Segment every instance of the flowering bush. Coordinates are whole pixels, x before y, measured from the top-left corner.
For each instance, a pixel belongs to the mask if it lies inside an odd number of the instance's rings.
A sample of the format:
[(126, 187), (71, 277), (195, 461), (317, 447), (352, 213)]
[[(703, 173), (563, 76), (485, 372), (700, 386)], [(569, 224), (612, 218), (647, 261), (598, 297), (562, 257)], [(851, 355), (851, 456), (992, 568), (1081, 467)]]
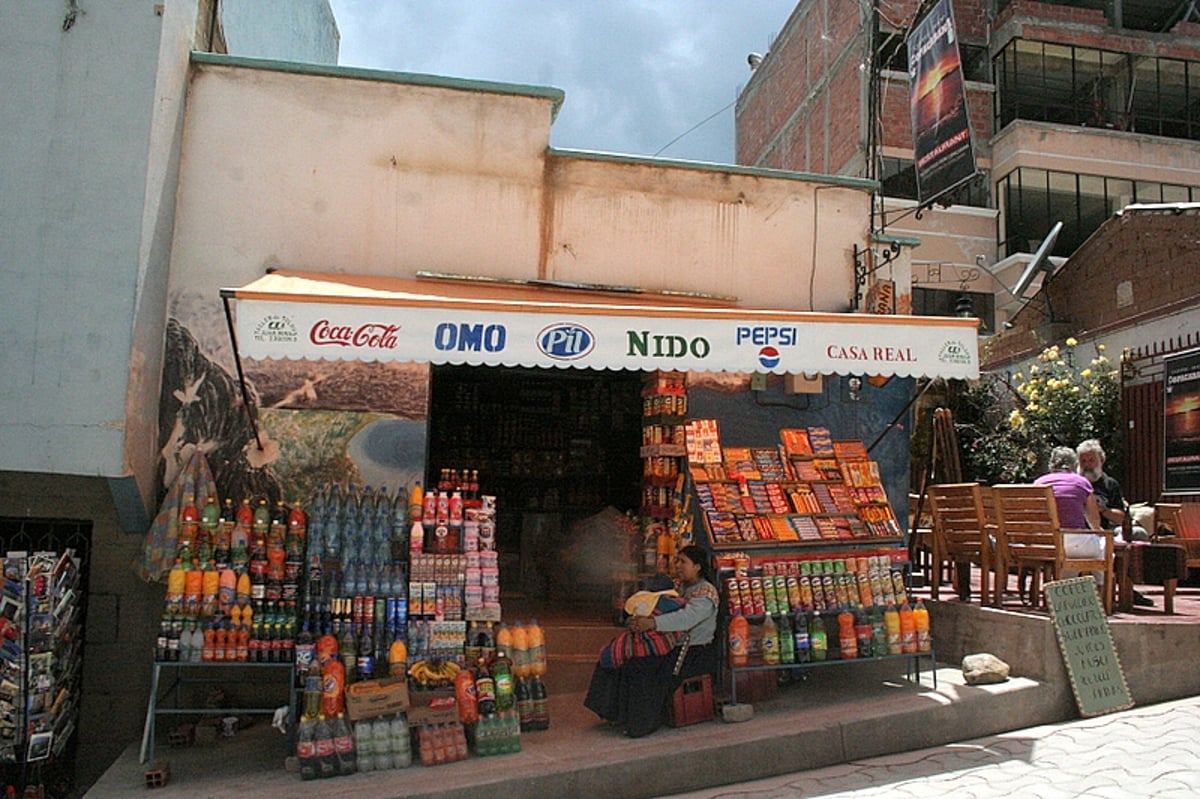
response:
[(1081, 365), (1076, 340), (1069, 337), (1061, 348), (1057, 345), (1046, 348), (1025, 371), (1011, 375), (1011, 382), (998, 375), (986, 375), (963, 394), (956, 415), (957, 429), (964, 455), (964, 476), (991, 484), (1003, 482), (1028, 482), (1044, 472), (1049, 451), (1056, 446), (1076, 447), (1083, 439), (1098, 438), (1107, 452), (1107, 472), (1121, 474), (1122, 443), (1119, 372), (1105, 354), (1105, 345), (1097, 344), (1091, 361)]

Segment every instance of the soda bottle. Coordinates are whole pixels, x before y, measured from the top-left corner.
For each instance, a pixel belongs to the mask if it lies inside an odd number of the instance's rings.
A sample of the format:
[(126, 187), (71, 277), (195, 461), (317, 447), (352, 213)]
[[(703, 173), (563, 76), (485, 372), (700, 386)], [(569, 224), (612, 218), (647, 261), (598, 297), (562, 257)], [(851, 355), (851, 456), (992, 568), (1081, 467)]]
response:
[(203, 572), (197, 559), (193, 559), (190, 566), (185, 575), (184, 604), (184, 614), (187, 618), (194, 619), (199, 616), (203, 589)]
[(230, 566), (219, 570), (218, 582), (217, 608), (221, 613), (229, 614), (231, 609), (235, 605), (237, 593), (236, 589), (238, 576)]
[(769, 665), (778, 665), (780, 661), (778, 629), (772, 617), (769, 613), (763, 620), (761, 636), (762, 653), (764, 664)]
[(165, 606), (166, 613), (175, 615), (183, 613), (187, 571), (181, 559), (177, 557), (168, 575)]
[(809, 624), (809, 637), (811, 652), (812, 661), (825, 661), (827, 653), (827, 635), (824, 623), (819, 610), (814, 612)]
[(401, 638), (397, 637), (389, 646), (388, 653), (389, 674), (392, 676), (404, 676), (407, 672), (407, 647), (405, 641)]
[(457, 709), (460, 722), (465, 725), (475, 724), (479, 717), (475, 678), (471, 670), (463, 668), (459, 671), (455, 678), (455, 688)]
[(170, 637), (171, 623), (171, 619), (169, 615), (164, 614), (160, 621), (160, 628), (156, 639), (155, 656), (156, 661), (162, 662), (168, 659), (167, 655), (168, 641)]
[(872, 642), (872, 652), (874, 657), (882, 656), (888, 654), (888, 637), (882, 609), (879, 605), (874, 605), (871, 610)]
[(317, 717), (306, 716), (301, 719), (297, 733), (296, 755), (299, 761), (300, 773), (303, 780), (310, 780), (321, 776), (319, 759), (317, 754), (316, 737)]
[(209, 559), (202, 573), (201, 615), (207, 618), (216, 615), (219, 607), (218, 598), (221, 574), (217, 567), (214, 559)]
[(492, 674), (495, 685), (497, 711), (501, 713), (513, 709), (515, 702), (512, 670), (511, 663), (504, 649), (499, 647), (498, 643), (497, 655), (492, 665)]
[(536, 618), (532, 618), (527, 630), (529, 673), (539, 677), (545, 676), (547, 669), (547, 656), (544, 633)]
[(333, 721), (334, 745), (337, 762), (337, 774), (346, 775), (355, 773), (357, 760), (354, 745), (354, 739), (349, 726), (343, 714), (339, 714)]
[(510, 628), (506, 624), (501, 623), (495, 635), (495, 643), (497, 650), (511, 651), (512, 643), (512, 636)]
[(484, 660), (480, 659), (477, 665), (475, 680), (479, 715), (486, 718), (495, 715), (497, 708), (496, 686)]
[(523, 733), (533, 729), (534, 717), (534, 710), (530, 680), (519, 678), (516, 681), (515, 695), (520, 729)]
[(204, 643), (211, 646), (210, 656), (213, 661), (218, 662), (225, 662), (227, 658), (228, 636), (228, 632), (223, 624), (218, 624), (212, 631), (212, 636), (210, 640), (207, 630), (205, 633)]
[(327, 718), (332, 718), (343, 712), (344, 708), (345, 670), (343, 663), (336, 658), (332, 658), (322, 666), (322, 684), (321, 707), (322, 714)]
[(795, 617), (794, 634), (795, 663), (806, 663), (811, 661), (811, 643), (809, 637), (807, 615), (802, 611), (798, 611)]
[(892, 655), (901, 654), (901, 634), (899, 614), (894, 604), (889, 603), (884, 612), (884, 621), (887, 639), (887, 652)]
[(548, 704), (548, 697), (545, 685), (539, 675), (535, 675), (531, 680), (531, 693), (533, 705), (533, 730), (549, 730), (550, 722)]
[(845, 659), (853, 659), (859, 657), (857, 636), (854, 613), (847, 607), (840, 612), (837, 618), (839, 629), (839, 640), (840, 658)]
[(309, 664), (304, 676), (303, 691), (303, 716), (307, 718), (315, 718), (321, 714), (323, 685), (321, 664), (314, 658)]
[(195, 504), (194, 495), (188, 494), (180, 511), (180, 520), (179, 545), (177, 555), (185, 565), (194, 557), (194, 545), (199, 526), (199, 511)]
[(357, 666), (358, 660), (358, 655), (357, 644), (353, 629), (353, 624), (346, 624), (339, 642), (339, 654), (341, 661), (345, 668), (346, 677), (350, 680)]
[(932, 650), (932, 644), (929, 613), (922, 600), (918, 599), (915, 607), (913, 610), (913, 616), (917, 642), (917, 651), (924, 653)]
[(901, 605), (898, 612), (902, 653), (913, 654), (917, 652), (917, 636), (913, 611), (906, 599)]
[(235, 660), (238, 662), (247, 662), (249, 658), (249, 627), (244, 624), (237, 628), (235, 644)]
[(373, 723), (369, 720), (360, 720), (355, 722), (353, 726), (354, 744), (356, 759), (356, 767), (358, 772), (369, 772), (375, 770), (375, 750), (373, 736)]
[(214, 542), (214, 558), (218, 566), (223, 569), (230, 565), (232, 542), (232, 534), (236, 521), (232, 499), (227, 497), (220, 513), (217, 536)]
[(171, 618), (170, 627), (168, 634), (167, 649), (167, 660), (175, 662), (180, 660), (180, 654), (181, 638), (183, 631), (183, 623), (182, 616), (175, 616)]
[(329, 778), (337, 775), (337, 757), (332, 726), (328, 718), (318, 717), (315, 727), (315, 748), (318, 770), (318, 776), (322, 778)]
[(862, 658), (871, 657), (872, 651), (873, 635), (869, 615), (864, 607), (860, 604), (855, 614), (855, 635), (857, 643), (858, 657)]
[(363, 631), (358, 646), (356, 663), (357, 665), (357, 679), (368, 680), (374, 676), (374, 644), (370, 625), (364, 624), (362, 628)]
[(742, 668), (748, 665), (749, 624), (744, 615), (737, 615), (730, 620), (728, 633), (729, 637), (729, 660), (731, 668)]
[(523, 679), (530, 676), (528, 633), (523, 624), (518, 620), (511, 629), (513, 672), (516, 679)]
[(781, 614), (779, 626), (780, 656), (780, 663), (789, 664), (795, 663), (794, 633), (790, 621), (790, 614), (786, 612)]
[(208, 496), (200, 513), (200, 523), (207, 535), (210, 545), (214, 545), (218, 542), (221, 518), (221, 509), (215, 497), (210, 495)]

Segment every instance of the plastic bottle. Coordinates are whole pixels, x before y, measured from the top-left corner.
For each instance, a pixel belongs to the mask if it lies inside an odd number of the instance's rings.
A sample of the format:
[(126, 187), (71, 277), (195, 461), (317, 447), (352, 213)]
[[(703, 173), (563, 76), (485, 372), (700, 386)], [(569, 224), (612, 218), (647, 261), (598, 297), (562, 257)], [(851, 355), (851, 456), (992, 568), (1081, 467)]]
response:
[(374, 719), (370, 724), (371, 736), (373, 751), (373, 765), (376, 770), (387, 770), (395, 767), (391, 739), (391, 724), (387, 718), (381, 716)]
[(390, 739), (393, 768), (407, 768), (412, 764), (411, 742), (411, 736), (407, 720), (403, 713), (398, 713), (390, 720)]
[(355, 753), (356, 757), (356, 767), (358, 772), (369, 772), (375, 770), (376, 764), (374, 754), (373, 725), (370, 720), (359, 720), (354, 723), (353, 728)]
[(465, 725), (473, 724), (479, 719), (478, 704), (474, 674), (468, 669), (461, 669), (455, 677), (455, 688), (458, 717), (461, 723)]
[(869, 614), (861, 604), (855, 614), (855, 634), (857, 641), (858, 657), (863, 658), (871, 657), (872, 653), (873, 636)]
[(888, 652), (887, 632), (882, 609), (878, 604), (872, 607), (870, 615), (872, 630), (872, 652), (875, 657), (886, 655)]
[(806, 663), (811, 661), (811, 644), (809, 636), (807, 614), (802, 611), (796, 613), (793, 636), (794, 640), (795, 663)]
[(297, 733), (296, 755), (299, 761), (301, 779), (306, 780), (316, 779), (320, 774), (320, 767), (316, 744), (316, 731), (317, 721), (315, 717), (306, 716), (301, 719)]
[(917, 636), (913, 611), (908, 602), (904, 601), (898, 610), (901, 641), (901, 652), (907, 654), (916, 654), (917, 650)]
[(794, 633), (790, 620), (790, 614), (785, 612), (780, 615), (779, 631), (780, 651), (780, 662), (786, 664), (791, 664), (795, 663)]
[(340, 714), (333, 720), (334, 744), (337, 761), (338, 775), (348, 775), (356, 772), (356, 756), (353, 735), (344, 714)]
[(520, 731), (525, 732), (533, 730), (534, 718), (534, 710), (530, 680), (517, 678), (515, 692)]
[(331, 658), (322, 668), (322, 687), (321, 704), (322, 714), (328, 718), (332, 718), (340, 714), (344, 708), (345, 668), (341, 662), (335, 658)]
[(497, 655), (492, 665), (492, 674), (495, 685), (497, 711), (501, 713), (514, 709), (515, 699), (511, 662), (504, 649), (497, 641)]
[(184, 615), (191, 620), (199, 617), (203, 587), (203, 574), (198, 560), (193, 559), (185, 575), (184, 602)]
[(728, 646), (729, 650), (729, 660), (731, 668), (742, 668), (748, 666), (749, 623), (745, 616), (737, 615), (730, 619), (728, 632), (729, 640)]
[(201, 615), (205, 617), (213, 617), (219, 610), (218, 597), (220, 589), (221, 573), (217, 568), (215, 559), (209, 559), (202, 573)]
[(304, 677), (303, 690), (303, 716), (307, 718), (315, 718), (320, 715), (322, 707), (322, 701), (323, 685), (321, 664), (314, 658), (309, 665)]
[(166, 597), (166, 610), (168, 614), (178, 615), (183, 613), (187, 571), (181, 559), (177, 557), (168, 575)]
[(228, 632), (223, 623), (217, 625), (213, 632), (212, 645), (212, 660), (216, 662), (224, 662), (232, 659), (227, 657), (228, 653)]
[[(548, 730), (550, 725), (548, 698), (547, 690), (540, 676), (536, 674), (531, 680), (530, 687), (533, 705), (533, 730)], [(516, 751), (519, 751), (519, 738), (516, 738)]]
[(407, 646), (403, 639), (397, 638), (389, 645), (388, 656), (389, 674), (392, 676), (404, 676), (407, 672)]
[(527, 629), (529, 674), (541, 677), (545, 676), (547, 669), (547, 654), (543, 629), (536, 618), (532, 618)]
[(839, 647), (841, 659), (853, 659), (858, 657), (858, 644), (856, 632), (854, 615), (848, 610), (842, 610), (837, 617), (839, 629)]
[(809, 623), (809, 638), (811, 650), (811, 656), (813, 661), (825, 661), (827, 653), (827, 636), (823, 619), (821, 618), (820, 611), (814, 611), (813, 615)]
[(916, 633), (917, 647), (917, 652), (930, 652), (932, 649), (932, 642), (929, 613), (922, 600), (918, 599), (915, 607), (913, 613), (914, 624)]
[(901, 654), (901, 634), (899, 614), (894, 604), (889, 603), (884, 612), (884, 623), (886, 631), (887, 643), (887, 652), (892, 655)]
[(495, 683), (485, 662), (481, 658), (478, 663), (475, 676), (478, 710), (480, 717), (488, 717), (496, 714), (496, 688)]
[(524, 679), (531, 675), (529, 660), (529, 647), (527, 630), (521, 622), (517, 620), (511, 629), (511, 654), (513, 665), (513, 675), (518, 679)]
[(319, 717), (315, 726), (315, 746), (318, 768), (318, 776), (322, 778), (329, 778), (337, 775), (337, 758), (334, 741), (333, 728), (328, 718)]
[(780, 661), (778, 630), (772, 616), (769, 614), (765, 616), (762, 626), (761, 639), (763, 661), (767, 665), (778, 665)]

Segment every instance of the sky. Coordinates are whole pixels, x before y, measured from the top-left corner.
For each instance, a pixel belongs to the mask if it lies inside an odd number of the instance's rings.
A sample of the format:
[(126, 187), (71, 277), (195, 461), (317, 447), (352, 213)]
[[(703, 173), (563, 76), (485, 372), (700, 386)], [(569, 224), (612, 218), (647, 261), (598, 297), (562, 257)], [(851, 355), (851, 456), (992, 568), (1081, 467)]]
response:
[(551, 146), (560, 149), (587, 150), (720, 163), (734, 163), (734, 101), (751, 76), (746, 57), (752, 52), (765, 54), (799, 0), (423, 0), (330, 0), (341, 36), (339, 65), (560, 88), (566, 97), (551, 130)]

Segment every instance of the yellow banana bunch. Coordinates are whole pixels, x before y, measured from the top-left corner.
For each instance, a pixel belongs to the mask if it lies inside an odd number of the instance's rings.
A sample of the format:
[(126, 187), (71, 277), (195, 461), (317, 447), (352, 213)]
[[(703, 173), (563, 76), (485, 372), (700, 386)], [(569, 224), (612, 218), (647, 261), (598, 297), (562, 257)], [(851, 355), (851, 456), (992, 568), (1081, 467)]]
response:
[(410, 678), (422, 687), (429, 688), (452, 687), (460, 668), (454, 661), (437, 659), (416, 660), (410, 664), (408, 671)]

